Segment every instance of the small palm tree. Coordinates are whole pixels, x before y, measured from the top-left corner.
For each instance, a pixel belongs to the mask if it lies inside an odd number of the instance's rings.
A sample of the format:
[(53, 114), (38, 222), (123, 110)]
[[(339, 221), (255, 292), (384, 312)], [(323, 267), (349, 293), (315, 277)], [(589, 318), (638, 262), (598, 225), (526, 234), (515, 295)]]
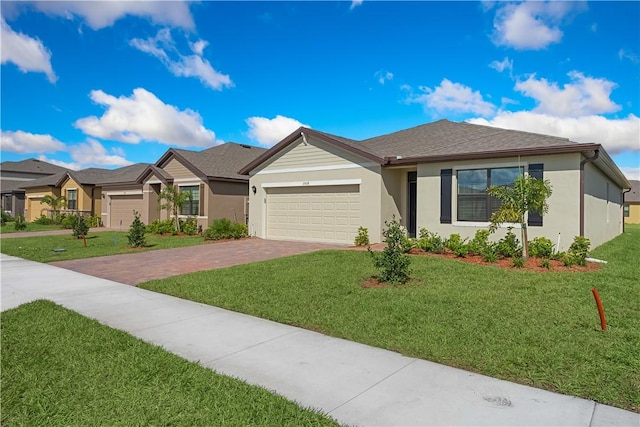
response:
[(66, 199), (64, 195), (57, 196), (49, 195), (45, 195), (40, 202), (49, 206), (50, 206), (54, 218), (57, 218), (58, 212), (60, 209), (66, 206)]
[(159, 209), (165, 209), (174, 215), (175, 221), (176, 231), (180, 233), (179, 213), (186, 202), (191, 200), (192, 196), (190, 192), (181, 192), (178, 186), (168, 185), (158, 194)]
[(492, 214), (490, 218), (490, 231), (494, 232), (500, 224), (508, 222), (521, 224), (523, 246), (523, 257), (526, 259), (529, 253), (528, 248), (527, 225), (525, 215), (527, 211), (537, 213), (544, 216), (548, 211), (548, 205), (547, 200), (552, 193), (552, 188), (549, 181), (539, 179), (526, 175), (520, 175), (515, 180), (513, 186), (492, 186), (487, 189), (487, 193), (491, 196), (499, 199), (502, 203), (499, 209)]

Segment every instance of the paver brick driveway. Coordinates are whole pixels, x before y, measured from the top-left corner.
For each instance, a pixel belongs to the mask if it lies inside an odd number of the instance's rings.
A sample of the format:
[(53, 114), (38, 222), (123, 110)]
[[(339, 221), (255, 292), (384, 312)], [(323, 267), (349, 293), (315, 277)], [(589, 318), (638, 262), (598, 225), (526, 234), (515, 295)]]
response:
[(327, 249), (345, 248), (344, 246), (316, 243), (264, 240), (255, 238), (221, 242), (178, 248), (149, 251), (131, 254), (124, 254), (75, 260), (52, 262), (51, 265), (118, 282), (133, 285), (155, 279), (159, 279), (192, 272), (226, 267), (241, 264)]

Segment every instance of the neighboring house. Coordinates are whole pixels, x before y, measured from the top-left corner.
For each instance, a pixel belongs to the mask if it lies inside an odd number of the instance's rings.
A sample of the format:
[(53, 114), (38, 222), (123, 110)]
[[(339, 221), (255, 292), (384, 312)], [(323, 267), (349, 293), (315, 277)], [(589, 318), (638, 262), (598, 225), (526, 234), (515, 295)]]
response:
[(640, 181), (634, 180), (630, 180), (631, 186), (630, 191), (624, 194), (624, 222), (630, 224), (640, 224)]
[(384, 223), (395, 215), (413, 237), (422, 227), (446, 237), (453, 233), (472, 238), (478, 229), (487, 228), (490, 214), (498, 206), (484, 191), (490, 185), (509, 185), (520, 172), (549, 180), (553, 188), (549, 211), (544, 217), (528, 214), (530, 240), (541, 235), (560, 242), (560, 250), (566, 250), (575, 236), (583, 235), (590, 239), (593, 248), (622, 232), (622, 193), (630, 184), (600, 144), (584, 144), (550, 136), (442, 120), (436, 122), (361, 141), (357, 141), (305, 128), (300, 128), (242, 169), (240, 173), (250, 175), (250, 204), (249, 225), (251, 234), (263, 238), (352, 244), (359, 226), (367, 227), (372, 242), (381, 242)]
[(233, 143), (226, 143), (199, 152), (181, 149), (170, 148), (154, 165), (149, 165), (136, 177), (128, 176), (126, 180), (113, 177), (101, 182), (103, 202), (102, 207), (102, 221), (105, 226), (114, 228), (129, 227), (133, 218), (134, 210), (140, 212), (143, 223), (148, 224), (154, 220), (169, 218), (170, 212), (159, 209), (158, 195), (168, 185), (177, 186), (182, 192), (189, 191), (192, 197), (182, 208), (179, 217), (196, 217), (199, 225), (205, 228), (215, 219), (226, 218), (243, 223), (247, 221), (248, 178), (236, 172), (242, 167), (267, 151), (258, 147)]
[(182, 209), (180, 216), (185, 218), (189, 216), (196, 217), (199, 225), (205, 228), (215, 219), (226, 218), (239, 222), (247, 222), (248, 178), (237, 173), (239, 169), (266, 151), (262, 148), (234, 143), (227, 143), (197, 152), (171, 148), (154, 164), (140, 163), (112, 170), (93, 168), (76, 171), (67, 171), (33, 181), (25, 185), (27, 201), (25, 219), (33, 221), (49, 210), (49, 206), (41, 202), (44, 195), (65, 196), (66, 208), (62, 211), (100, 216), (104, 227), (128, 229), (134, 217), (134, 211), (139, 212), (144, 223), (148, 224), (154, 220), (169, 218), (170, 213), (159, 208), (158, 194), (169, 184), (191, 193), (192, 198)]
[(42, 161), (31, 158), (24, 160), (15, 162), (11, 161), (7, 161), (0, 163), (0, 176), (1, 206), (2, 210), (14, 216), (24, 214), (25, 204), (25, 191), (22, 185), (27, 182), (65, 171), (64, 168)]

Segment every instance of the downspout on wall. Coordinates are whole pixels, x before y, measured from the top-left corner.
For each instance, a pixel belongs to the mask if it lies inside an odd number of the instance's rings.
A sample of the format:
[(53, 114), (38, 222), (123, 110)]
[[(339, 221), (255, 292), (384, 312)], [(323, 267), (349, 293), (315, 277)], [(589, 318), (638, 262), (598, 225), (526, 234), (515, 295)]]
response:
[(595, 161), (599, 157), (600, 153), (599, 149), (596, 149), (593, 156), (586, 158), (580, 162), (580, 212), (579, 235), (584, 238), (584, 208), (585, 202), (584, 197), (585, 197), (584, 193), (585, 181), (584, 172), (584, 168), (585, 164)]
[(624, 198), (625, 200), (625, 194), (631, 191), (632, 189), (630, 188), (626, 190), (623, 190), (622, 193), (622, 204), (623, 208), (622, 213), (622, 226), (623, 226), (622, 231), (624, 234), (625, 230), (625, 226), (624, 207), (625, 203)]

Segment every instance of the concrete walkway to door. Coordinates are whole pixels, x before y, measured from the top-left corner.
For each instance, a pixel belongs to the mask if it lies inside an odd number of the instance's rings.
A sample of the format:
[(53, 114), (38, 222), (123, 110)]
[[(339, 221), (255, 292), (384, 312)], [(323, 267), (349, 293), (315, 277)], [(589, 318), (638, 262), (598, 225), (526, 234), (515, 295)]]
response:
[(346, 248), (343, 246), (317, 243), (265, 240), (257, 238), (251, 238), (242, 240), (218, 242), (180, 248), (149, 251), (131, 254), (125, 254), (74, 260), (53, 262), (49, 264), (59, 267), (101, 278), (131, 285), (136, 285), (150, 280), (157, 279), (199, 271), (208, 270), (281, 257), (311, 252), (324, 249)]

